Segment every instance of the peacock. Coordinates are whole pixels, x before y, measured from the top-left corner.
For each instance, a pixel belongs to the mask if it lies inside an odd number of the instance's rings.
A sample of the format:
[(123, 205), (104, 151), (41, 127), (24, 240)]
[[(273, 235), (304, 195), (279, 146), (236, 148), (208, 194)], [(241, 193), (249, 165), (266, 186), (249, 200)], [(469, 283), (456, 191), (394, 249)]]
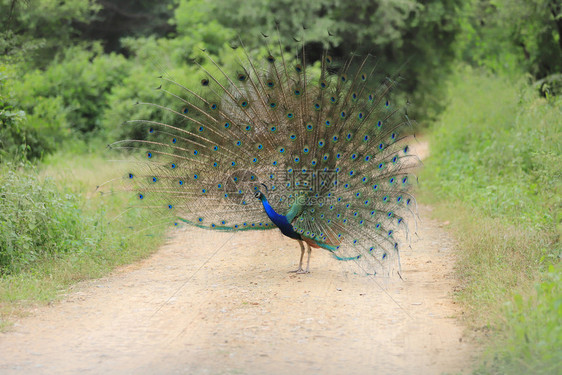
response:
[[(136, 206), (147, 212), (152, 220), (163, 219), (218, 231), (275, 230), (299, 243), (301, 252), (297, 273), (309, 273), (311, 248), (322, 248), (341, 261), (354, 261), (368, 274), (387, 276), (400, 270), (399, 244), (408, 238), (407, 217), (415, 220), (416, 206), (411, 190), (416, 183), (415, 170), (420, 163), (407, 144), (412, 135), (412, 123), (404, 106), (396, 106), (391, 99), (399, 80), (377, 75), (373, 56), (352, 55), (345, 61), (336, 60), (324, 49), (310, 65), (307, 60), (307, 47), (303, 39), (295, 39), (296, 46), (287, 49), (271, 36), (263, 34), (264, 53), (262, 58), (253, 58), (241, 41), (231, 50), (236, 54), (237, 68), (230, 73), (203, 49), (204, 62), (195, 60), (201, 75), (200, 86), (186, 87), (169, 76), (162, 74), (159, 89), (169, 100), (169, 105), (136, 103), (154, 108), (159, 114), (158, 120), (134, 119), (124, 124), (135, 137), (110, 144), (111, 149), (125, 149), (132, 155), (120, 180), (120, 189), (134, 194)], [(302, 266), (306, 249), (307, 255), (306, 267)]]

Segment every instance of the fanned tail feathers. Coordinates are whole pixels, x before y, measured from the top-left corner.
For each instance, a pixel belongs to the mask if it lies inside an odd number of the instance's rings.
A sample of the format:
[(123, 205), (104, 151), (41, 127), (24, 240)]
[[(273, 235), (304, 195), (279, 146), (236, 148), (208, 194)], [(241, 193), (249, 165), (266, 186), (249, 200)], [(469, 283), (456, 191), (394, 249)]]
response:
[(135, 157), (128, 165), (118, 188), (135, 194), (139, 206), (148, 211), (151, 218), (174, 219), (205, 228), (230, 231), (275, 228), (254, 193), (261, 189), (276, 212), (289, 216), (294, 230), (307, 240), (331, 251), (337, 259), (364, 262), (366, 272), (387, 274), (399, 268), (398, 234), (407, 235), (406, 218), (414, 216), (415, 202), (409, 190), (416, 179), (412, 172), (420, 160), (410, 153), (406, 141), (411, 133), (411, 123), (406, 113), (391, 102), (391, 94), (397, 82), (390, 78), (376, 79), (373, 58), (353, 56), (340, 66), (325, 51), (319, 63), (308, 67), (304, 43), (299, 43), (295, 56), (289, 57), (282, 47), (265, 37), (268, 55), (261, 59), (252, 59), (243, 45), (232, 51), (239, 56), (239, 68), (233, 74), (225, 71), (207, 54), (205, 64), (201, 63), (201, 87), (189, 88), (163, 75), (160, 91), (169, 97), (169, 106), (143, 103), (176, 118), (172, 123), (133, 119), (124, 125), (139, 130), (128, 134), (144, 134), (138, 138), (112, 143), (111, 148), (128, 150)]

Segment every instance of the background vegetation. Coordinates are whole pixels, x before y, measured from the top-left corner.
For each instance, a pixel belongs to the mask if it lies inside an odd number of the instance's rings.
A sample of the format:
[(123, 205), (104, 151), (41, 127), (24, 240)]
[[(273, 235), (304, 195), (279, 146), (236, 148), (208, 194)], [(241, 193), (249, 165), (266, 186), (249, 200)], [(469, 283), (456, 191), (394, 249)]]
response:
[(128, 200), (118, 197), (95, 198), (95, 185), (112, 177), (101, 158), (104, 144), (127, 135), (118, 125), (125, 119), (154, 116), (146, 106), (134, 106), (135, 101), (162, 101), (155, 91), (156, 77), (166, 71), (188, 86), (197, 85), (199, 78), (192, 60), (203, 47), (222, 65), (233, 64), (230, 48), (240, 38), (252, 54), (263, 48), (261, 33), (273, 33), (278, 22), (283, 44), (287, 44), (305, 28), (311, 59), (318, 58), (323, 48), (330, 48), (335, 57), (345, 59), (351, 52), (376, 55), (381, 72), (404, 75), (400, 91), (413, 102), (414, 114), (430, 140), (432, 154), (421, 177), (424, 201), (432, 202), (439, 215), (450, 220), (461, 245), (457, 274), (463, 285), (458, 296), (469, 313), (468, 324), (489, 334), (488, 348), (473, 371), (477, 373), (554, 373), (562, 371), (562, 299), (560, 255), (560, 236), (562, 232), (562, 0), (369, 0), (364, 2), (272, 0), (165, 0), (160, 2), (119, 0), (0, 0), (0, 319), (5, 319), (23, 301), (52, 300), (69, 283), (103, 274), (119, 264), (133, 261), (153, 250), (161, 237), (155, 229), (149, 241), (135, 230), (143, 224), (133, 214), (112, 220), (127, 207)]

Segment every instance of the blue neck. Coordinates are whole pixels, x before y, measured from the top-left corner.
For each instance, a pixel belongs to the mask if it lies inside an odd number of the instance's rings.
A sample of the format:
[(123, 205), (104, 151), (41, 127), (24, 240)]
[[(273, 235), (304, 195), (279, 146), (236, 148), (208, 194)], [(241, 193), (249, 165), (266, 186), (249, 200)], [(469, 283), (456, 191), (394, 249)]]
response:
[(294, 239), (301, 239), (301, 237), (298, 233), (294, 231), (292, 226), (286, 216), (278, 214), (268, 202), (266, 197), (262, 194), (260, 198), (265, 211), (268, 216), (271, 220), (281, 231), (284, 235)]

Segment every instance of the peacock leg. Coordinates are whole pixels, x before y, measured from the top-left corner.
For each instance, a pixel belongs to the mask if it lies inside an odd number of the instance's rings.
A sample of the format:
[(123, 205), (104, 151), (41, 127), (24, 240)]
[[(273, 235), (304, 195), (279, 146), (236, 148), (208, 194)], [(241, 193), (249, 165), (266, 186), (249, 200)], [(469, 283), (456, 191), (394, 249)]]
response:
[(299, 243), (301, 248), (301, 255), (298, 269), (294, 271), (288, 271), (291, 273), (305, 273), (305, 272), (302, 268), (303, 259), (305, 250), (304, 247), (303, 242), (302, 240), (298, 240)]
[(309, 243), (307, 243), (308, 250), (307, 251), (308, 254), (307, 259), (307, 265), (306, 270), (302, 273), (309, 273), (310, 258), (311, 254), (311, 247)]

